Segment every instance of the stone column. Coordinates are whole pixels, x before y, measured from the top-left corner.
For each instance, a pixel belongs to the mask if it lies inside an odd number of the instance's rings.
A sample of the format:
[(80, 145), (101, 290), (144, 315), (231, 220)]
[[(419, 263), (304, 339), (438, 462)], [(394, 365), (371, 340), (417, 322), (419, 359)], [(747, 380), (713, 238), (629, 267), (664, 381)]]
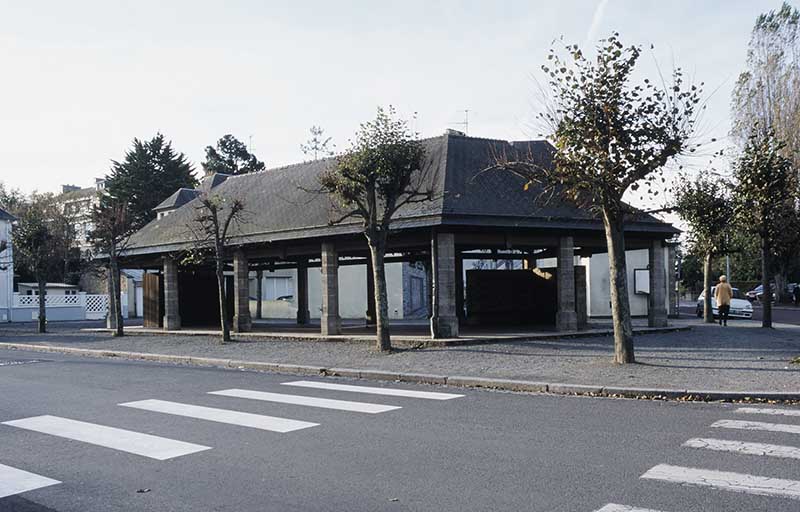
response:
[(234, 252), (233, 266), (234, 280), (234, 310), (233, 323), (232, 327), (234, 332), (246, 332), (251, 330), (252, 325), (250, 312), (249, 285), (249, 270), (247, 257), (243, 250), (239, 249)]
[(164, 330), (176, 330), (181, 328), (181, 320), (179, 310), (178, 266), (173, 256), (165, 256), (163, 260), (163, 269), (164, 277), (163, 281), (164, 289), (164, 311), (163, 326)]
[(575, 283), (574, 256), (574, 244), (573, 237), (569, 236), (559, 237), (559, 244), (557, 254), (557, 308), (556, 326), (558, 331), (572, 331), (578, 329), (578, 322), (576, 308)]
[(648, 307), (648, 327), (663, 327), (667, 325), (666, 299), (668, 295), (664, 252), (663, 245), (661, 240), (656, 240), (651, 243), (649, 247), (649, 284)]
[(464, 306), (464, 282), (463, 259), (459, 251), (455, 253), (455, 284), (456, 314), (460, 324), (466, 320), (466, 314)]
[(365, 321), (367, 326), (372, 326), (376, 325), (376, 314), (375, 291), (375, 285), (372, 261), (371, 258), (371, 254), (367, 254), (366, 275), (366, 306)]
[(456, 308), (456, 280), (455, 263), (456, 255), (454, 234), (450, 233), (434, 234), (432, 241), (432, 279), (433, 277), (431, 331), (433, 339), (458, 337), (459, 331), (459, 326)]
[(676, 288), (677, 281), (676, 274), (676, 243), (670, 243), (667, 247), (668, 251), (667, 258), (667, 272), (668, 302), (668, 306), (667, 310), (669, 318), (678, 318), (679, 314), (678, 303), (679, 298), (677, 289)]
[(297, 262), (297, 276), (296, 289), (294, 292), (296, 297), (297, 313), (297, 323), (300, 325), (305, 325), (309, 323), (310, 319), (310, 314), (308, 304), (308, 261), (304, 259)]
[(577, 329), (586, 329), (588, 325), (587, 298), (587, 291), (586, 270), (585, 266), (580, 265), (574, 267), (575, 285), (575, 297), (577, 321)]
[(256, 289), (257, 300), (256, 309), (256, 319), (262, 319), (263, 315), (262, 309), (263, 293), (263, 271), (259, 269), (256, 273), (256, 280), (257, 278)]
[(322, 276), (322, 303), (321, 334), (324, 336), (337, 335), (341, 333), (341, 320), (339, 314), (338, 273), (338, 256), (334, 243), (326, 242), (322, 244), (321, 266)]

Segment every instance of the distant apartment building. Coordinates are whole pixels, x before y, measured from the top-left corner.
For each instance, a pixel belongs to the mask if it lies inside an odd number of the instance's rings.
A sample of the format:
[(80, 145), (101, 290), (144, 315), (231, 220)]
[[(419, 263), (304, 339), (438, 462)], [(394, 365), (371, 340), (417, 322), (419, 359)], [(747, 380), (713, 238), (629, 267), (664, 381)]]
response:
[(105, 178), (95, 178), (95, 186), (83, 188), (72, 185), (62, 185), (62, 190), (56, 199), (62, 204), (64, 213), (72, 220), (75, 232), (76, 247), (80, 249), (82, 256), (87, 256), (91, 253), (92, 245), (90, 239), (90, 234), (94, 228), (91, 217), (93, 208), (99, 204), (99, 194), (105, 187)]

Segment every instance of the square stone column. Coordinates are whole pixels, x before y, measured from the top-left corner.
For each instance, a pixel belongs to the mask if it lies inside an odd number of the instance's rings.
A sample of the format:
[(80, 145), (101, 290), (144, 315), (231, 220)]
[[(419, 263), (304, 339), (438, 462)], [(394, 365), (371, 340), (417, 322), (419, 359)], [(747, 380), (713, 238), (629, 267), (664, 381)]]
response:
[(234, 332), (246, 332), (251, 330), (252, 324), (250, 312), (249, 285), (249, 271), (247, 255), (240, 249), (234, 252), (233, 266), (234, 278), (234, 312), (232, 328)]
[(651, 243), (649, 247), (649, 284), (648, 307), (648, 327), (663, 327), (667, 326), (667, 317), (666, 302), (668, 294), (668, 281), (666, 277), (665, 258), (663, 245), (661, 240), (656, 240)]
[(376, 325), (377, 318), (376, 313), (375, 290), (375, 285), (373, 267), (371, 258), (371, 254), (367, 254), (366, 273), (366, 303), (365, 322), (367, 326), (372, 326)]
[(575, 284), (574, 249), (574, 244), (573, 237), (569, 236), (559, 237), (559, 244), (557, 254), (557, 307), (556, 326), (558, 331), (573, 331), (578, 329), (578, 319), (576, 309)]
[(459, 325), (457, 313), (456, 286), (456, 254), (454, 233), (439, 233), (433, 235), (432, 242), (432, 305), (431, 332), (433, 338), (451, 338), (458, 337), (459, 331)]
[(181, 320), (179, 310), (179, 303), (178, 268), (176, 260), (171, 256), (165, 256), (163, 260), (163, 269), (164, 277), (163, 281), (164, 287), (164, 311), (163, 326), (164, 330), (176, 330), (181, 328)]
[(669, 302), (668, 303), (667, 312), (669, 318), (678, 318), (679, 314), (679, 300), (677, 287), (676, 264), (676, 248), (677, 244), (673, 243), (669, 243), (667, 246), (667, 264), (666, 268), (667, 272), (667, 281)]
[(310, 320), (310, 314), (308, 304), (308, 264), (307, 260), (300, 260), (297, 264), (297, 275), (296, 290), (293, 292), (296, 294), (297, 316), (297, 324), (302, 325), (308, 324)]
[(256, 277), (257, 281), (256, 288), (257, 301), (256, 306), (256, 319), (262, 319), (263, 315), (263, 309), (262, 305), (263, 297), (263, 271), (259, 269), (256, 273)]
[(322, 244), (321, 264), (322, 282), (322, 303), (321, 334), (324, 336), (337, 335), (341, 333), (341, 319), (339, 315), (338, 270), (338, 256), (334, 243), (326, 242)]
[(575, 297), (577, 320), (577, 329), (586, 329), (588, 325), (587, 298), (587, 275), (585, 266), (580, 265), (574, 267), (575, 285)]

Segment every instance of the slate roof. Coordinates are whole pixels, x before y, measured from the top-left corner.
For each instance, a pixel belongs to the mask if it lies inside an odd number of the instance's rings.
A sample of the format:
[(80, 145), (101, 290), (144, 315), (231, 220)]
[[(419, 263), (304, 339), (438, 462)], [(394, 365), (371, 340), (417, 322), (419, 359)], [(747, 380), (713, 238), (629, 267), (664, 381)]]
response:
[[(522, 179), (501, 171), (482, 172), (502, 153), (517, 154), (521, 151), (529, 152), (548, 162), (553, 147), (545, 141), (510, 142), (469, 137), (450, 133), (439, 137), (423, 140), (426, 152), (422, 174), (427, 187), (433, 191), (434, 200), (407, 205), (397, 212), (392, 225), (394, 229), (450, 225), (479, 227), (602, 230), (602, 223), (587, 211), (562, 202), (544, 204), (532, 190), (524, 191)], [(357, 233), (361, 231), (357, 219), (332, 225), (341, 215), (333, 206), (329, 198), (319, 192), (318, 176), (336, 162), (330, 158), (242, 175), (231, 176), (217, 186), (214, 193), (243, 200), (246, 210), (246, 219), (234, 234), (233, 243), (255, 243)], [(196, 214), (197, 199), (193, 199), (167, 216), (152, 221), (130, 239), (126, 253), (131, 254), (159, 253), (185, 248), (192, 240), (190, 227)], [(650, 233), (666, 238), (678, 232), (674, 227), (644, 214), (626, 225), (626, 230)]]
[(0, 208), (0, 220), (9, 221), (13, 221), (17, 219), (12, 215), (6, 211), (4, 209)]
[(159, 211), (176, 209), (194, 199), (200, 194), (200, 191), (194, 189), (184, 188), (180, 188), (154, 208), (153, 211)]

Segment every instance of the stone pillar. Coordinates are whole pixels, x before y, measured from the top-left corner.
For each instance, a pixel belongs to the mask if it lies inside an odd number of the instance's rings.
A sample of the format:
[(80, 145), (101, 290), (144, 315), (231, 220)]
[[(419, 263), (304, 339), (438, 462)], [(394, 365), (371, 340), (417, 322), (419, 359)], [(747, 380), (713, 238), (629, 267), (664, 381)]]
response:
[(667, 258), (667, 274), (668, 300), (668, 308), (667, 310), (669, 318), (678, 318), (679, 314), (679, 300), (677, 287), (676, 264), (676, 243), (670, 243), (667, 247), (668, 251)]
[(163, 281), (164, 289), (164, 311), (163, 326), (164, 330), (176, 330), (181, 328), (181, 320), (179, 312), (179, 301), (178, 268), (177, 263), (172, 256), (165, 256), (163, 260), (163, 269), (164, 277)]
[(310, 314), (308, 304), (308, 264), (307, 260), (299, 260), (297, 264), (297, 277), (296, 288), (294, 292), (296, 297), (297, 313), (297, 323), (300, 325), (305, 325), (309, 323), (310, 319)]
[(662, 327), (667, 326), (667, 319), (666, 302), (668, 294), (668, 281), (666, 277), (665, 261), (663, 245), (661, 240), (656, 240), (651, 243), (649, 247), (649, 284), (648, 307), (648, 327)]
[(256, 280), (257, 278), (256, 289), (257, 300), (256, 309), (256, 319), (262, 319), (263, 315), (262, 307), (263, 295), (263, 271), (259, 269), (256, 273)]
[(431, 332), (433, 338), (449, 338), (458, 337), (459, 331), (459, 326), (456, 308), (456, 255), (454, 234), (449, 233), (434, 234), (432, 241), (432, 279), (433, 277)]
[(557, 254), (557, 309), (556, 326), (558, 331), (575, 331), (578, 327), (578, 322), (576, 310), (574, 254), (574, 244), (573, 237), (569, 236), (559, 237), (559, 244)]
[(249, 271), (247, 258), (243, 250), (239, 249), (234, 252), (233, 266), (234, 280), (234, 312), (232, 328), (234, 332), (246, 332), (251, 330), (252, 325), (250, 312), (249, 285)]
[(586, 329), (588, 325), (587, 298), (587, 288), (586, 267), (581, 265), (574, 267), (575, 285), (575, 298), (577, 321), (577, 329)]
[(373, 267), (370, 254), (367, 255), (366, 274), (366, 306), (365, 321), (367, 326), (372, 326), (376, 325), (376, 314), (375, 291), (375, 285)]
[(322, 244), (321, 266), (322, 276), (322, 303), (321, 334), (324, 336), (337, 335), (341, 333), (341, 320), (339, 314), (338, 273), (338, 255), (334, 243), (326, 242)]
[(466, 314), (464, 306), (464, 283), (463, 260), (460, 252), (456, 252), (455, 257), (455, 284), (456, 314), (460, 324), (466, 320)]

